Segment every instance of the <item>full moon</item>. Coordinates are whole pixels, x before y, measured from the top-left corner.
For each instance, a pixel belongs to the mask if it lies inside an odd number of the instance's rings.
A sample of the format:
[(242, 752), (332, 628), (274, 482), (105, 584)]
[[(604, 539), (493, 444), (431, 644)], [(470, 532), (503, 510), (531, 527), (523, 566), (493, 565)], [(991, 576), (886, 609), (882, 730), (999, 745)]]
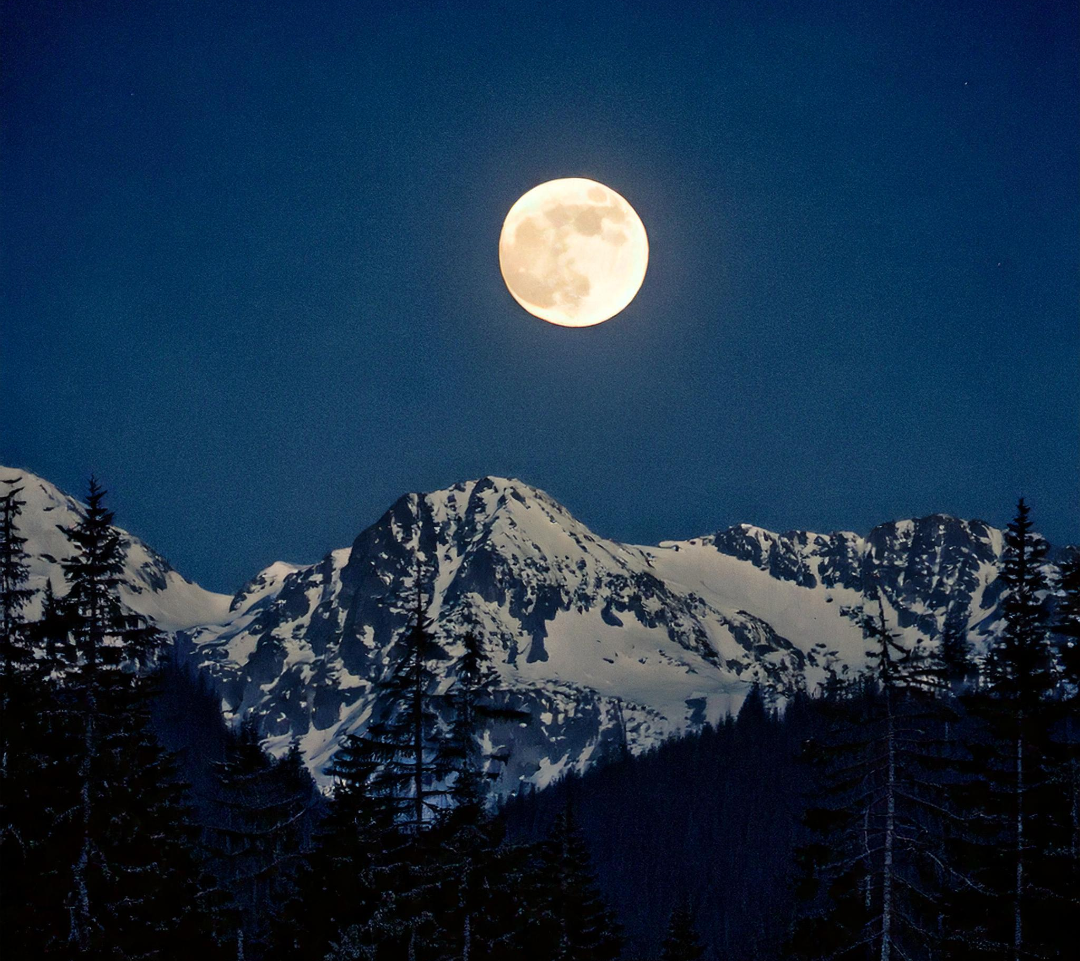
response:
[(606, 186), (585, 178), (566, 178), (545, 182), (528, 191), (512, 206), (504, 221), (499, 243), (500, 271), (511, 294), (526, 311), (544, 320), (567, 327), (585, 327), (601, 323), (620, 313), (634, 298), (643, 282), (648, 262), (648, 241), (643, 223), (625, 198)]

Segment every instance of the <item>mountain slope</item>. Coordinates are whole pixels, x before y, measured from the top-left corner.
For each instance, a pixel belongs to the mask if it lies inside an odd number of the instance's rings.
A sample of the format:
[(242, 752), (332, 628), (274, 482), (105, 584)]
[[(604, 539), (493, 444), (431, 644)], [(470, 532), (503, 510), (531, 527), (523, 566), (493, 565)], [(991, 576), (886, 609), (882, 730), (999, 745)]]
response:
[[(882, 524), (869, 534), (791, 532), (779, 535), (746, 524), (697, 539), (644, 548), (599, 538), (546, 493), (515, 480), (488, 477), (431, 493), (404, 495), (352, 544), (307, 567), (277, 562), (258, 574), (232, 598), (208, 592), (185, 580), (149, 547), (127, 533), (128, 562), (121, 590), (126, 603), (173, 633), (179, 655), (214, 680), (228, 720), (253, 716), (273, 752), (298, 739), (313, 773), (320, 779), (342, 735), (363, 728), (377, 705), (379, 687), (395, 664), (409, 606), (419, 589), (448, 658), (436, 666), (440, 691), (449, 690), (465, 632), (478, 632), (500, 680), (502, 702), (527, 714), (527, 721), (495, 721), (484, 735), (486, 751), (504, 758), (494, 790), (512, 794), (523, 780), (541, 786), (569, 770), (583, 770), (604, 757), (641, 752), (671, 736), (736, 711), (754, 681), (780, 694), (822, 681), (828, 669), (857, 669), (865, 660), (860, 618), (869, 599), (880, 590), (888, 618), (910, 642), (936, 639), (950, 619), (979, 639), (996, 630), (1001, 532), (981, 523), (941, 515)], [(31, 587), (65, 589), (59, 563), (70, 551), (59, 528), (76, 522), (83, 506), (40, 478), (23, 472), (26, 509), (21, 519), (31, 555)]]
[[(139, 539), (120, 529), (128, 557), (119, 590), (123, 601), (134, 611), (150, 618), (164, 630), (171, 631), (221, 619), (227, 616), (230, 597), (207, 591), (180, 575), (154, 550)], [(27, 586), (38, 592), (24, 613), (29, 620), (39, 616), (41, 594), (48, 579), (59, 596), (68, 591), (60, 564), (74, 553), (61, 529), (76, 524), (85, 514), (85, 505), (43, 479), (25, 471), (0, 466), (0, 479), (22, 478), (20, 499), (25, 502), (18, 525), (27, 542), (24, 548), (29, 555), (30, 579)]]
[(342, 734), (361, 728), (373, 710), (379, 683), (391, 669), (419, 568), (420, 588), (450, 660), (439, 666), (442, 688), (449, 688), (463, 633), (477, 630), (501, 679), (506, 703), (530, 714), (527, 723), (494, 725), (486, 735), (492, 752), (511, 758), (495, 785), (501, 793), (513, 792), (522, 779), (542, 786), (561, 773), (625, 750), (637, 753), (676, 733), (736, 711), (751, 683), (758, 680), (780, 693), (821, 680), (829, 663), (859, 667), (865, 646), (857, 619), (873, 585), (880, 586), (889, 616), (911, 640), (937, 637), (948, 616), (979, 632), (992, 631), (1000, 534), (984, 524), (940, 516), (882, 525), (864, 539), (850, 533), (777, 535), (744, 525), (704, 538), (643, 548), (600, 539), (545, 493), (515, 480), (489, 477), (433, 493), (404, 496), (348, 549), (334, 552), (316, 566), (260, 574), (261, 598), (225, 623), (182, 633), (181, 645), (218, 682), (229, 717), (254, 715), (275, 750), (297, 736), (314, 771), (322, 771)]

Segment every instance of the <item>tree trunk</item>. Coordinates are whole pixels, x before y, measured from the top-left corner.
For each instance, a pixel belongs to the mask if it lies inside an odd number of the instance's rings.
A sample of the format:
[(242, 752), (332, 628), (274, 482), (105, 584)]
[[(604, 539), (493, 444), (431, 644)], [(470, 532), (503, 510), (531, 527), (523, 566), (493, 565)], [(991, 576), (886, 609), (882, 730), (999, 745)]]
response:
[(886, 708), (886, 734), (888, 763), (886, 793), (886, 812), (882, 890), (882, 927), (880, 961), (889, 961), (891, 953), (893, 902), (893, 861), (895, 837), (896, 802), (896, 757), (895, 734), (891, 692), (886, 688), (884, 692)]
[(414, 669), (413, 714), (414, 788), (415, 793), (414, 806), (415, 829), (418, 833), (421, 829), (424, 815), (423, 788), (424, 761), (423, 756), (423, 708), (422, 673), (419, 662), (421, 654), (418, 649), (413, 655), (417, 662)]
[(1015, 855), (1016, 859), (1014, 915), (1013, 950), (1014, 961), (1020, 961), (1023, 943), (1022, 918), (1023, 868), (1024, 815), (1023, 794), (1024, 790), (1023, 769), (1023, 727), (1024, 713), (1022, 709), (1019, 713), (1016, 746), (1016, 778), (1015, 782), (1016, 800), (1016, 842)]
[(87, 637), (83, 726), (84, 730), (83, 757), (80, 764), (81, 827), (80, 852), (73, 869), (74, 899), (69, 939), (85, 951), (88, 946), (91, 921), (87, 875), (91, 854), (92, 784), (92, 769), (96, 751), (96, 737), (95, 720), (97, 709), (96, 687), (97, 683), (97, 649), (99, 638), (98, 622), (100, 615), (95, 591), (92, 596)]

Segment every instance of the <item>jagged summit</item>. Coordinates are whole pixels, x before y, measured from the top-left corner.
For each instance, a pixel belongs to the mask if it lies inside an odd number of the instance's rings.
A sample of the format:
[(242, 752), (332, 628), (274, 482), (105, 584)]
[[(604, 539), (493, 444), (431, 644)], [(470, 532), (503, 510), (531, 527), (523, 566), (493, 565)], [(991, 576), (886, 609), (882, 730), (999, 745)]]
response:
[[(954, 615), (959, 604), (972, 631), (993, 630), (993, 603), (985, 587), (993, 580), (1001, 537), (982, 524), (937, 516), (882, 525), (865, 538), (847, 531), (826, 535), (795, 531), (780, 535), (747, 524), (691, 540), (650, 547), (623, 544), (597, 536), (548, 494), (518, 480), (486, 476), (434, 492), (403, 495), (345, 551), (335, 552), (316, 565), (290, 572), (244, 618), (186, 636), (191, 652), (219, 681), (228, 714), (256, 716), (274, 745), (299, 735), (316, 770), (342, 734), (363, 725), (404, 621), (392, 602), (415, 591), (418, 558), (422, 591), (445, 647), (453, 657), (465, 630), (480, 631), (510, 699), (536, 719), (528, 728), (490, 732), (514, 759), (497, 786), (505, 793), (523, 778), (542, 784), (567, 768), (580, 768), (611, 751), (642, 749), (671, 734), (736, 709), (753, 680), (781, 692), (822, 679), (827, 663), (861, 665), (865, 646), (857, 619), (871, 583), (882, 589), (891, 617), (913, 636), (935, 638), (944, 624), (944, 591)], [(449, 685), (453, 662), (441, 668)]]
[[(868, 598), (881, 592), (888, 617), (908, 639), (936, 640), (947, 619), (966, 626), (976, 639), (997, 629), (997, 569), (1002, 533), (984, 523), (942, 515), (883, 523), (863, 537), (854, 533), (772, 532), (745, 523), (695, 539), (642, 547), (597, 536), (548, 494), (517, 479), (488, 476), (429, 493), (405, 494), (348, 546), (306, 566), (278, 562), (262, 570), (233, 597), (211, 594), (184, 580), (144, 544), (131, 536), (124, 599), (174, 633), (178, 652), (216, 683), (227, 718), (254, 717), (273, 751), (298, 737), (312, 771), (321, 776), (342, 735), (362, 729), (377, 706), (379, 683), (394, 666), (396, 643), (407, 623), (402, 602), (420, 589), (447, 659), (436, 667), (441, 688), (450, 687), (465, 631), (477, 632), (499, 676), (506, 703), (528, 714), (528, 722), (494, 722), (485, 735), (487, 748), (509, 757), (494, 787), (505, 795), (524, 781), (539, 784), (617, 752), (644, 750), (669, 736), (736, 710), (754, 681), (779, 694), (821, 681), (827, 668), (860, 667), (866, 649), (858, 619)], [(23, 519), (31, 537), (33, 586), (41, 587), (68, 548), (56, 526), (74, 521), (82, 505), (33, 475), (25, 474), (28, 505)]]

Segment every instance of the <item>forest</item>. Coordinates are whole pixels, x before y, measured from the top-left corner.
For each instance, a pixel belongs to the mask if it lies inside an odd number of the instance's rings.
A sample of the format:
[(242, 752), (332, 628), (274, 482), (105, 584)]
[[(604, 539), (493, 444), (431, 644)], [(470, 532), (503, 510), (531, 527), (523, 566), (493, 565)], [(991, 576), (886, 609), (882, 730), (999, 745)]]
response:
[(1025, 959), (1066, 957), (1080, 896), (1080, 553), (1068, 553), (1047, 577), (1046, 550), (1022, 499), (1007, 532), (1001, 565), (1003, 628), (980, 650), (954, 621), (932, 647), (905, 646), (881, 603), (863, 613), (868, 668), (857, 672), (832, 671), (820, 687), (783, 698), (754, 686), (738, 715), (657, 748), (494, 804), (487, 782), (505, 759), (483, 753), (484, 726), (504, 714), (482, 635), (468, 636), (449, 691), (437, 691), (430, 664), (442, 652), (420, 596), (398, 599), (410, 618), (364, 733), (347, 736), (331, 762), (332, 790), (318, 791), (296, 744), (278, 760), (263, 751), (254, 725), (226, 728), (214, 692), (173, 658), (163, 633), (123, 607), (116, 590), (125, 550), (100, 487), (91, 480), (84, 519), (64, 531), (75, 552), (63, 565), (64, 590), (46, 589), (37, 621), (22, 616), (31, 598), (17, 478), (0, 491), (0, 711), (0, 937), (6, 958), (444, 961), (691, 961)]

